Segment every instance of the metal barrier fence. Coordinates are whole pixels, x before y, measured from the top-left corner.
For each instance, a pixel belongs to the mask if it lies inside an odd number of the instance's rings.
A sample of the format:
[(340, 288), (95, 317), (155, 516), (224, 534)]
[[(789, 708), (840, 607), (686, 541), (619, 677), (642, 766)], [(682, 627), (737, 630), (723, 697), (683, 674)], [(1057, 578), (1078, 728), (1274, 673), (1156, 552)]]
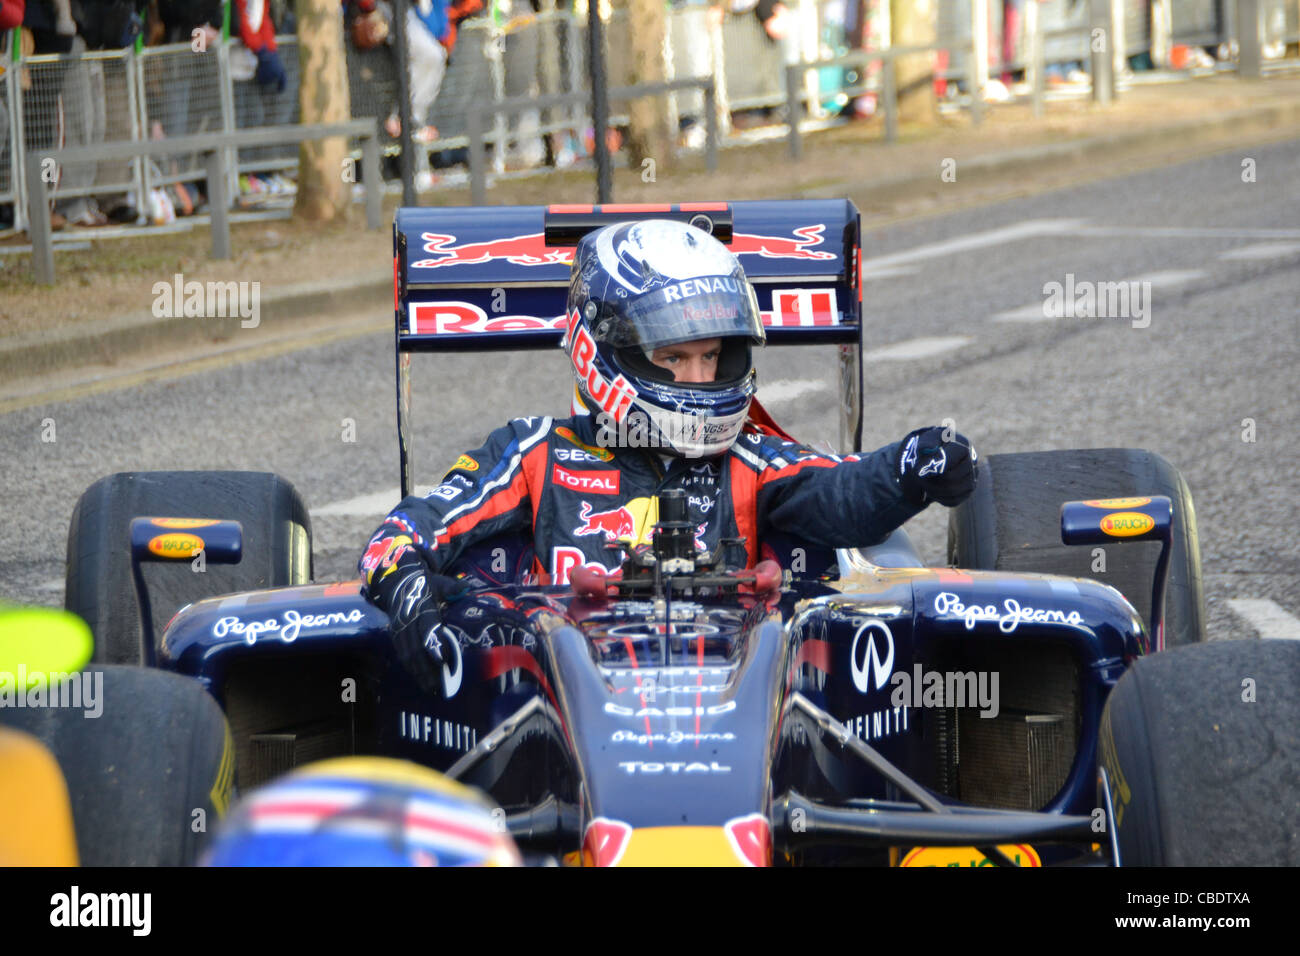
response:
[[(231, 259), (228, 204), (225, 185), (229, 178), (227, 168), (231, 147), (275, 145), (341, 137), (360, 140), (364, 163), (373, 169), (378, 163), (377, 127), (373, 118), (339, 123), (245, 129), (231, 133), (211, 133), (176, 137), (177, 150), (201, 155), (211, 192), (210, 221), (213, 259)], [(99, 163), (162, 155), (172, 144), (162, 140), (126, 141), (67, 147), (33, 147), (23, 161), (32, 243), (32, 267), (37, 283), (52, 284), (55, 278), (51, 225), (42, 214), (47, 198), (45, 170), (50, 166), (73, 168), (90, 160)], [(376, 231), (381, 225), (380, 183), (372, 180), (365, 188), (366, 227)]]
[[(267, 92), (252, 79), (250, 55), (237, 41), (196, 53), (186, 44), (75, 55), (18, 57), (7, 53), (15, 33), (3, 38), (5, 70), (0, 75), (0, 210), (19, 228), (26, 226), (22, 161), (26, 149), (180, 137), (298, 123), (296, 36), (277, 38), (290, 84), (283, 93)], [(796, 102), (801, 115), (820, 119), (866, 93), (883, 94), (882, 65), (888, 45), (889, 0), (787, 0), (793, 28), (784, 40), (772, 40), (752, 13), (726, 16), (719, 31), (709, 29), (708, 10), (699, 0), (679, 0), (669, 13), (664, 54), (665, 79), (713, 76), (718, 127), (725, 135), (733, 111), (766, 109), (784, 112)], [(589, 86), (584, 22), (567, 11), (547, 9), (499, 24), (484, 16), (465, 21), (428, 119), (439, 135), (421, 154), (468, 148), (470, 111), (527, 96), (547, 103), (493, 112), (482, 134), (493, 173), (581, 156), (591, 123), (581, 96)], [(1256, 75), (1300, 36), (1300, 0), (1118, 0), (1108, 9), (1115, 75), (1144, 54), (1160, 67), (1196, 49), (1236, 52), (1241, 13), (1258, 24), (1258, 38), (1240, 51), (1242, 75)], [(936, 5), (937, 75), (958, 81), (967, 94), (1006, 72), (1036, 69), (1028, 26), (1036, 14), (1042, 66), (1074, 63), (1089, 71), (1090, 0), (1022, 0), (1021, 15), (1004, 47), (1002, 0), (987, 1), (986, 36), (975, 36), (973, 6), (986, 0), (944, 0)], [(134, 197), (139, 210), (153, 188), (206, 178), (199, 155), (175, 150), (149, 158), (77, 163), (59, 171), (55, 200), (72, 208), (85, 197)], [(348, 42), (346, 52), (353, 117), (385, 119), (396, 110), (396, 59), (389, 44), (361, 52)], [(241, 175), (294, 168), (298, 150), (289, 144), (232, 148), (226, 192), (237, 196)], [(616, 11), (606, 27), (606, 51), (611, 85), (626, 85), (627, 12)], [(707, 110), (700, 87), (678, 87), (668, 94), (673, 122), (703, 126)], [(851, 50), (848, 38), (860, 7), (869, 11), (867, 51)], [(791, 64), (808, 65), (797, 73), (793, 98), (786, 77)], [(391, 152), (398, 144), (384, 133), (381, 143)], [(980, 97), (970, 97), (971, 108), (983, 108)]]

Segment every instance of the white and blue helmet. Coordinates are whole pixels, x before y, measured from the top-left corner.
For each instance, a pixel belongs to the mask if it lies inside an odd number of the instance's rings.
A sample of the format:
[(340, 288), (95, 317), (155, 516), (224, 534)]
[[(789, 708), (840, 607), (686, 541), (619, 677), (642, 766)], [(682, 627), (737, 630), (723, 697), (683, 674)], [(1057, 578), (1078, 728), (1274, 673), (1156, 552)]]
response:
[[(750, 346), (766, 342), (757, 299), (736, 257), (712, 235), (686, 223), (667, 220), (648, 220), (607, 226), (583, 236), (575, 252), (569, 290), (565, 347), (573, 365), (579, 395), (609, 435), (637, 435), (658, 451), (690, 457), (714, 456), (728, 450), (742, 431), (757, 383)], [(717, 337), (723, 340), (714, 383), (676, 383), (672, 372), (650, 362), (652, 351), (663, 346)]]

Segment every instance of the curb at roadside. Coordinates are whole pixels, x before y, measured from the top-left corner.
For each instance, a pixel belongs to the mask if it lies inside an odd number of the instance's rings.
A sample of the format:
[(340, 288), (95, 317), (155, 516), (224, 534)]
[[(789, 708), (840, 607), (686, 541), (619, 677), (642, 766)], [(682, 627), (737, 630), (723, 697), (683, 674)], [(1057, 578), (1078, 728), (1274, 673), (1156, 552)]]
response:
[[(239, 318), (156, 317), (150, 309), (95, 322), (93, 332), (72, 325), (17, 336), (0, 343), (0, 380), (27, 378), (92, 365), (113, 365), (128, 360), (176, 350), (230, 344), (241, 340), (255, 346), (265, 339), (293, 334), (295, 324), (303, 324), (303, 318), (366, 311), (373, 314), (391, 314), (392, 274), (387, 269), (353, 279), (303, 282), (261, 295), (257, 328), (243, 328)], [(304, 344), (310, 343), (312, 332), (305, 328), (302, 334)]]

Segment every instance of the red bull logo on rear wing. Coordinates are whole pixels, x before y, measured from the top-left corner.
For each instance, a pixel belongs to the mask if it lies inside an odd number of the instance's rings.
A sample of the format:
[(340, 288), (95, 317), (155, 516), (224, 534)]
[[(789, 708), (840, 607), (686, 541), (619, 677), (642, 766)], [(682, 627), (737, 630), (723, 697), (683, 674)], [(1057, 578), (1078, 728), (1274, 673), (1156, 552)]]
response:
[(466, 351), (544, 348), (558, 345), (563, 334), (568, 282), (574, 247), (582, 234), (609, 222), (659, 217), (685, 220), (713, 232), (737, 254), (756, 290), (771, 343), (858, 343), (861, 314), (859, 228), (857, 209), (847, 200), (792, 200), (640, 205), (416, 208), (399, 210), (395, 223), (395, 305), (399, 345), (403, 351)]

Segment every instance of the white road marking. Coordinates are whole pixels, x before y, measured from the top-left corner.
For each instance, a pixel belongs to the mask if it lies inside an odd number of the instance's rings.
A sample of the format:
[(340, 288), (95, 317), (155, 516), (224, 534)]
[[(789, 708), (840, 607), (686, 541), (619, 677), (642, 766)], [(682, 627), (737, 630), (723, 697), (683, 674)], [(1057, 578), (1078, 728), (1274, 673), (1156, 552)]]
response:
[(1202, 270), (1169, 270), (1143, 274), (1126, 281), (1142, 283), (1149, 282), (1153, 288), (1168, 288), (1194, 281), (1203, 277), (1206, 273)]
[(905, 361), (930, 357), (968, 345), (973, 341), (971, 336), (928, 336), (907, 340), (887, 346), (867, 351), (863, 355), (864, 361)]
[(1261, 639), (1278, 638), (1300, 640), (1300, 620), (1269, 599), (1229, 599), (1227, 603), (1235, 613), (1246, 620), (1257, 632)]
[(920, 266), (889, 266), (887, 265), (873, 268), (864, 265), (863, 282), (876, 281), (893, 277), (914, 275), (920, 272)]
[(1078, 219), (1045, 219), (1027, 221), (1001, 228), (932, 243), (888, 255), (863, 260), (862, 265), (864, 272), (879, 274), (884, 269), (903, 264), (926, 260), (1007, 243), (1046, 236), (1073, 234), (1086, 220)]
[(1275, 239), (1300, 239), (1300, 230), (1293, 229), (1215, 227), (1151, 227), (1129, 226), (1082, 226), (1074, 235), (1085, 238), (1133, 237), (1150, 238), (1200, 238), (1231, 239), (1235, 238), (1264, 240)]
[(1039, 302), (998, 313), (992, 316), (992, 321), (1003, 322), (1023, 322), (1053, 320), (1064, 318), (1063, 307), (1057, 307), (1045, 297)]
[(808, 394), (829, 390), (829, 384), (823, 381), (813, 380), (779, 380), (761, 384), (758, 393), (758, 398), (765, 406), (790, 401)]
[(1271, 243), (1260, 243), (1225, 251), (1219, 255), (1219, 259), (1229, 261), (1250, 261), (1285, 257), (1300, 252), (1300, 243), (1275, 242)]
[[(991, 320), (1002, 322), (1023, 322), (1061, 319), (1065, 317), (1065, 297), (1060, 295), (1049, 298), (1046, 292), (1042, 301), (995, 314)], [(1138, 283), (1149, 283), (1152, 290), (1167, 289), (1199, 279), (1206, 274), (1203, 270), (1169, 270), (1143, 274), (1119, 281), (1119, 284)], [(1081, 288), (1085, 280), (1076, 280), (1075, 287)], [(1099, 318), (1127, 318), (1123, 316), (1095, 316)], [(1063, 282), (1063, 278), (1051, 281)]]
[[(313, 517), (347, 516), (352, 515), (371, 516), (381, 518), (394, 508), (401, 498), (400, 490), (395, 487), (391, 489), (361, 495), (345, 500), (333, 503), (310, 510)], [(417, 486), (413, 493), (419, 495), (426, 495), (431, 488)]]

